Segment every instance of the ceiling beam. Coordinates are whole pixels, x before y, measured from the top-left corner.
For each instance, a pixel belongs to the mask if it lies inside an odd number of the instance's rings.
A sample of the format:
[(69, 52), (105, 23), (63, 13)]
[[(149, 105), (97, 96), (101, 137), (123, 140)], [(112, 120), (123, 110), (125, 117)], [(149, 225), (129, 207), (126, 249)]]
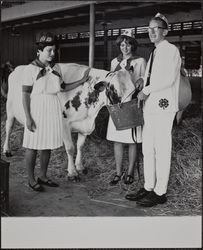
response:
[[(152, 6), (159, 10), (161, 13), (165, 13), (170, 14), (174, 13), (174, 9), (178, 11), (190, 12), (192, 9), (196, 9), (202, 5), (198, 2), (194, 3), (185, 2), (183, 5), (177, 2), (168, 2), (164, 3), (162, 2), (136, 2), (119, 2), (113, 5), (113, 2), (96, 1), (97, 3), (95, 6), (95, 18), (97, 23), (104, 21), (111, 21), (112, 22), (118, 20), (122, 17), (122, 19), (130, 19), (134, 17), (141, 18), (154, 14), (152, 8)], [(2, 23), (2, 29), (18, 26), (26, 27), (29, 23), (36, 28), (41, 24), (41, 28), (45, 28), (48, 23), (52, 22), (52, 27), (71, 25), (82, 24), (89, 24), (89, 5), (80, 6), (76, 8), (69, 5), (70, 8), (67, 8), (59, 11), (49, 12), (45, 14), (39, 14), (39, 13), (35, 16), (31, 16), (8, 21)], [(54, 3), (61, 2), (67, 2), (69, 3), (73, 1), (49, 1)], [(87, 1), (74, 1), (76, 3), (80, 2), (87, 3)], [(40, 1), (36, 1), (37, 3), (42, 2)], [(104, 19), (104, 11), (105, 13), (105, 20)], [(46, 3), (47, 1), (41, 1)]]
[(6, 8), (1, 10), (1, 20), (2, 24), (4, 22), (11, 21), (28, 17), (31, 17), (50, 13), (54, 13), (54, 12), (66, 10), (83, 6), (88, 5), (91, 3), (95, 3), (98, 1), (29, 1), (31, 2), (27, 2), (22, 5), (16, 5), (10, 8)]

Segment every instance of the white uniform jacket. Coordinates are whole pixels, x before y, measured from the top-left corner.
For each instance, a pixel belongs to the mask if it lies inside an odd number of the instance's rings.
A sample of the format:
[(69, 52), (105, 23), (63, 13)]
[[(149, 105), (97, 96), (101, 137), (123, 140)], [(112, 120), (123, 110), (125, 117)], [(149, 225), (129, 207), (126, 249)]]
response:
[(145, 95), (149, 95), (145, 102), (143, 109), (145, 114), (157, 114), (169, 112), (178, 112), (178, 91), (180, 79), (180, 75), (181, 59), (179, 51), (177, 47), (166, 40), (164, 40), (158, 44), (154, 52), (154, 57), (151, 74), (150, 83), (147, 87), (146, 84), (149, 68), (151, 56), (147, 64), (144, 80), (144, 85), (143, 92)]
[[(146, 67), (146, 62), (144, 58), (140, 57), (136, 57), (131, 60), (130, 61), (130, 65), (128, 66), (133, 66), (134, 70), (134, 71), (132, 75), (132, 80), (134, 84), (138, 79), (143, 77)], [(119, 64), (122, 69), (126, 69), (127, 64), (127, 60), (125, 59), (123, 59), (120, 63), (117, 58), (114, 58), (111, 62), (111, 71), (115, 71)]]

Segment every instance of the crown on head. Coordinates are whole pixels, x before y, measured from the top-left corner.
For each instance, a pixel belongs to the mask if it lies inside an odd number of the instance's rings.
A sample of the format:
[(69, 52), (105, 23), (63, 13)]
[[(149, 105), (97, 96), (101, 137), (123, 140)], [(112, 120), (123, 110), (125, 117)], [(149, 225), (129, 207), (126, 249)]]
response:
[(37, 40), (37, 43), (51, 43), (55, 42), (55, 38), (53, 34), (49, 32), (41, 34), (40, 34)]
[(135, 38), (133, 32), (133, 30), (126, 30), (121, 34), (132, 38)]
[(169, 24), (167, 19), (163, 14), (159, 13), (158, 12), (155, 16), (155, 17), (159, 17), (161, 19), (167, 24), (167, 29), (169, 26)]

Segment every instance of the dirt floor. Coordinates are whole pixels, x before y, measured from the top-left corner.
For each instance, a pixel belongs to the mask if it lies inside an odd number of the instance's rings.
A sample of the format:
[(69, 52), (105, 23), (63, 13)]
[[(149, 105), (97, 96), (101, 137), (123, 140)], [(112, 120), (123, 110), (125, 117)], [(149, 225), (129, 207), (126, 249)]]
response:
[(127, 201), (124, 197), (126, 190), (122, 194), (118, 186), (112, 188), (112, 190), (96, 198), (92, 198), (89, 191), (92, 185), (91, 180), (88, 180), (88, 176), (83, 177), (87, 180), (81, 180), (80, 182), (73, 182), (64, 178), (54, 178), (61, 185), (57, 188), (45, 187), (46, 188), (45, 192), (38, 193), (31, 190), (28, 186), (26, 172), (24, 168), (24, 159), (22, 150), (18, 150), (13, 157), (9, 158), (3, 157), (3, 159), (10, 163), (9, 172), (9, 215), (12, 216), (82, 216), (141, 216), (148, 215), (144, 209), (137, 207), (135, 202)]
[(55, 179), (61, 185), (57, 188), (46, 187), (45, 192), (40, 193), (32, 191), (28, 186), (26, 177), (18, 174), (16, 170), (22, 167), (23, 162), (23, 158), (20, 154), (16, 156), (13, 156), (12, 160), (9, 158), (10, 164), (9, 193), (10, 197), (9, 198), (9, 212), (10, 216), (142, 216), (147, 215), (146, 211), (141, 208), (137, 207), (135, 202), (127, 201), (124, 197), (125, 191), (121, 194), (118, 187), (114, 187), (111, 191), (97, 198), (90, 198), (88, 190), (88, 185), (91, 185), (90, 181), (83, 183), (83, 181), (79, 182), (72, 182), (65, 179)]
[[(27, 179), (27, 175), (24, 162), (24, 151), (22, 148), (13, 151), (13, 156), (10, 158), (2, 157), (3, 160), (10, 162), (9, 173), (9, 216), (15, 216), (19, 217), (26, 216), (30, 217), (37, 216), (107, 216), (143, 216), (160, 215), (164, 213), (164, 207), (160, 205), (156, 206), (156, 208), (142, 208), (136, 205), (136, 202), (126, 200), (125, 195), (130, 189), (124, 184), (120, 184), (114, 187), (110, 187), (108, 191), (99, 193), (100, 192), (94, 193), (94, 188), (97, 184), (97, 179), (92, 179), (91, 169), (89, 175), (81, 176), (81, 182), (73, 182), (67, 179), (67, 177), (65, 173), (66, 163), (65, 161), (54, 170), (54, 166), (52, 162), (50, 168), (49, 173), (52, 177), (60, 186), (56, 188), (50, 187), (46, 187), (45, 192), (40, 193), (32, 191), (28, 186)], [(168, 214), (179, 215), (185, 215), (185, 212), (180, 210), (175, 210)], [(55, 174), (59, 167), (64, 171), (61, 175)], [(39, 166), (36, 167), (36, 175), (39, 170)]]

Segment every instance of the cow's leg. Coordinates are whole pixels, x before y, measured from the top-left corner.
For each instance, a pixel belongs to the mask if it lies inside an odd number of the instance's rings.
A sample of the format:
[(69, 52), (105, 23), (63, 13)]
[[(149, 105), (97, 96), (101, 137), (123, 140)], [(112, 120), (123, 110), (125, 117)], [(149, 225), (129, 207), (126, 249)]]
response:
[(5, 157), (10, 157), (12, 156), (10, 146), (10, 134), (11, 134), (15, 119), (14, 117), (8, 117), (6, 121), (6, 127), (5, 125), (6, 131), (6, 135), (5, 142), (3, 148), (3, 153), (7, 156)]
[(70, 126), (69, 124), (66, 124), (66, 122), (63, 122), (63, 139), (66, 151), (68, 158), (68, 167), (67, 165), (68, 177), (70, 179), (77, 179), (78, 175), (78, 174), (75, 167), (74, 161), (74, 157), (75, 149), (74, 144), (72, 138)]
[(3, 148), (3, 152), (7, 157), (11, 157), (12, 156), (10, 148), (10, 141), (9, 143), (10, 136), (14, 123), (15, 119), (12, 111), (12, 105), (10, 101), (8, 99), (7, 101), (7, 118), (5, 127), (6, 129), (6, 136)]
[(82, 149), (85, 142), (86, 136), (82, 134), (78, 133), (77, 146), (77, 153), (75, 162), (76, 168), (79, 173), (87, 174), (87, 169), (85, 168), (84, 167), (82, 163)]

